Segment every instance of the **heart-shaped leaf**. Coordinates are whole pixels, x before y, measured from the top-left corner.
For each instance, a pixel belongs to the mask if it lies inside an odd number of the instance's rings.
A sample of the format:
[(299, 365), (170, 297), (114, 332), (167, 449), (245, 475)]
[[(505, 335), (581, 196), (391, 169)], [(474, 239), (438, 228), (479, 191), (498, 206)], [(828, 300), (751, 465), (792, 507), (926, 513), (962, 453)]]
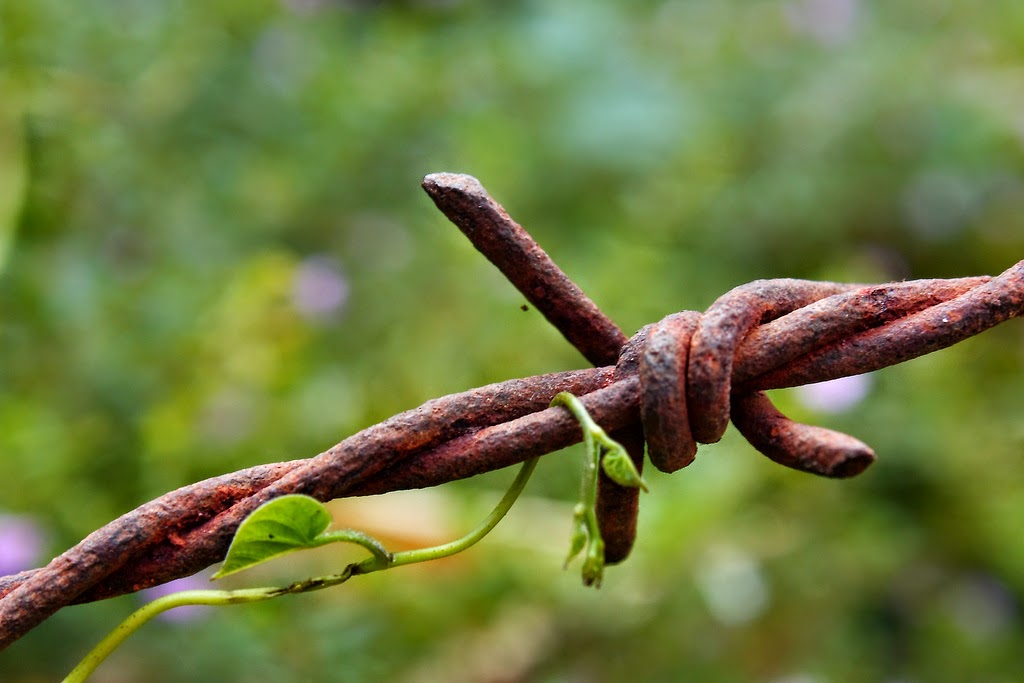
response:
[(323, 542), (320, 537), (330, 524), (331, 518), (323, 504), (307, 495), (292, 494), (276, 498), (263, 504), (242, 522), (235, 534), (222, 567), (212, 578), (217, 579), (232, 574), (291, 551), (321, 546)]

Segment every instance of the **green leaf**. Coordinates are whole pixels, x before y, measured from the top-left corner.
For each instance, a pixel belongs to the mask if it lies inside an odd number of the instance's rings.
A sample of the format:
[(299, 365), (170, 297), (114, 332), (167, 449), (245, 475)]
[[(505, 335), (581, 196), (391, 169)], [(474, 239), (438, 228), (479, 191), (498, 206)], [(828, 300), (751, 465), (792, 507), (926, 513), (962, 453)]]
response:
[(577, 503), (573, 520), (573, 529), (571, 538), (569, 551), (564, 563), (565, 568), (582, 551), (590, 537), (587, 524), (586, 513), (586, 509), (581, 503)]
[(285, 495), (263, 504), (244, 520), (236, 532), (222, 567), (212, 578), (217, 579), (232, 574), (291, 551), (323, 545), (324, 541), (320, 538), (331, 522), (331, 517), (323, 504), (311, 497), (303, 495)]
[(614, 442), (616, 446), (603, 457), (601, 465), (606, 475), (615, 482), (624, 487), (639, 488), (646, 492), (648, 489), (631, 458), (622, 446)]
[(599, 538), (594, 538), (587, 549), (582, 569), (582, 578), (585, 586), (592, 586), (600, 588), (603, 577), (603, 570), (605, 565), (604, 546), (603, 540)]

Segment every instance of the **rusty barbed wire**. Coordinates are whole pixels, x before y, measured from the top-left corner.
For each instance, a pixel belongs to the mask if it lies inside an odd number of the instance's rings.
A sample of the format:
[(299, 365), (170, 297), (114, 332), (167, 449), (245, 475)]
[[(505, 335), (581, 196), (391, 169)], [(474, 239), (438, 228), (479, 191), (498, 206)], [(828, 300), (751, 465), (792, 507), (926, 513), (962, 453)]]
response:
[[(42, 568), (0, 578), (0, 649), (5, 648), (64, 606), (132, 592), (191, 574), (221, 560), (239, 523), (262, 502), (287, 493), (305, 493), (321, 500), (432, 486), (508, 466), (579, 442), (580, 426), (564, 409), (547, 407), (553, 395), (565, 390), (579, 396), (594, 419), (627, 447), (639, 470), (645, 442), (654, 466), (671, 473), (693, 461), (698, 444), (718, 441), (730, 420), (756, 449), (786, 467), (829, 477), (848, 477), (860, 473), (876, 459), (870, 448), (847, 434), (790, 421), (771, 404), (763, 391), (868, 372), (941, 349), (1022, 313), (1024, 306), (1024, 260), (998, 276), (861, 285), (768, 279), (743, 285), (720, 297), (704, 314), (688, 311), (671, 315), (628, 338), (559, 268), (473, 177), (446, 173), (428, 175), (422, 184), (437, 206), (560, 332), (597, 368), (516, 379), (436, 399), (361, 431), (313, 458), (258, 466), (187, 486), (157, 498), (101, 528)], [(597, 509), (609, 563), (623, 560), (634, 544), (639, 493), (601, 477)]]

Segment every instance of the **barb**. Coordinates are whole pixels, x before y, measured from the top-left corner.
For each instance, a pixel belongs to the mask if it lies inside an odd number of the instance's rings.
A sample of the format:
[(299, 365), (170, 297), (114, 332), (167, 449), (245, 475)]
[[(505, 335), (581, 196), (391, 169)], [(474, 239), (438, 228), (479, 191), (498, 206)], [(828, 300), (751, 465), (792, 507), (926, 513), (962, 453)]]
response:
[[(511, 219), (505, 209), (492, 198), (474, 177), (459, 174), (437, 173), (425, 176), (421, 185), (437, 206), (499, 270), (589, 362), (597, 366), (616, 364), (628, 337), (609, 319), (555, 263), (524, 229)], [(635, 538), (639, 501), (638, 489), (618, 485), (602, 471), (598, 478), (597, 518), (605, 544), (605, 553), (608, 563), (616, 563), (628, 556)], [(643, 468), (644, 436), (640, 425), (632, 425), (613, 432), (611, 437), (625, 446), (638, 472)]]
[[(185, 576), (222, 559), (238, 523), (262, 502), (285, 493), (306, 493), (321, 500), (435, 485), (512, 465), (578, 442), (580, 427), (564, 411), (547, 407), (553, 395), (565, 390), (581, 397), (588, 412), (639, 460), (645, 438), (655, 467), (670, 472), (691, 463), (699, 442), (717, 441), (730, 418), (754, 447), (784, 466), (829, 477), (855, 476), (874, 461), (872, 450), (851, 436), (793, 422), (777, 411), (761, 391), (868, 372), (941, 349), (1024, 312), (1024, 260), (996, 277), (917, 281), (871, 286), (784, 280), (755, 281), (718, 299), (705, 314), (682, 312), (649, 326), (628, 339), (558, 268), (473, 178), (451, 174), (433, 174), (423, 184), (441, 208), (596, 368), (518, 379), (436, 399), (356, 434), (314, 458), (259, 466), (184, 487), (145, 504), (94, 533), (43, 568), (0, 578), (0, 649), (12, 643), (62, 607), (130, 592)], [(636, 491), (602, 483), (598, 507), (609, 563), (627, 555), (636, 529)]]
[(438, 207), (502, 273), (589, 362), (596, 366), (614, 365), (627, 337), (561, 270), (520, 225), (511, 219), (505, 210), (490, 197), (478, 180), (466, 174), (437, 173), (425, 176), (422, 186)]

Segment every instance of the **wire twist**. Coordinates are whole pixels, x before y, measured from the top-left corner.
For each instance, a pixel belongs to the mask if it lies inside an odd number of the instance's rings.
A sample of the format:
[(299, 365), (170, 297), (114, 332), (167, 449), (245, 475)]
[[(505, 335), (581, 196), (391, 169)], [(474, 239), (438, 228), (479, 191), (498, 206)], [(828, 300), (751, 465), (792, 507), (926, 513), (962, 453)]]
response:
[[(882, 365), (872, 360), (891, 356), (904, 346), (906, 335), (893, 337), (893, 321), (901, 320), (903, 330), (912, 331), (917, 342), (930, 315), (928, 310), (993, 282), (985, 277), (954, 280), (924, 280), (872, 286), (781, 279), (757, 281), (736, 288), (716, 300), (703, 315), (692, 312), (676, 313), (649, 327), (639, 364), (642, 421), (651, 462), (662, 471), (673, 472), (691, 463), (699, 443), (714, 443), (722, 437), (730, 418), (750, 444), (776, 462), (795, 469), (829, 477), (849, 477), (860, 473), (876, 459), (871, 449), (857, 439), (839, 432), (790, 421), (775, 408), (761, 390), (807, 383), (865, 372)], [(973, 326), (951, 322), (951, 310), (940, 315), (945, 321), (934, 333), (934, 344), (945, 345), (957, 342)], [(1021, 277), (1020, 263), (997, 281), (996, 288)], [(983, 289), (969, 297), (972, 306), (988, 292)], [(1011, 307), (1001, 307), (1007, 317), (1015, 310)], [(872, 344), (876, 347), (864, 354), (864, 346)], [(883, 338), (879, 327), (888, 324)]]
[[(848, 477), (860, 473), (876, 459), (870, 448), (849, 435), (788, 420), (769, 401), (763, 391), (868, 372), (941, 349), (1024, 312), (1024, 260), (996, 277), (914, 281), (871, 286), (788, 280), (757, 281), (732, 289), (702, 314), (690, 311), (673, 314), (627, 338), (469, 175), (431, 174), (423, 185), (437, 205), (535, 306), (597, 368), (512, 380), (433, 400), (358, 433), (313, 458), (253, 467), (175, 490), (115, 520), (41, 568), (0, 578), (0, 650), (12, 643), (62, 607), (135, 591), (191, 574), (221, 560), (239, 523), (264, 501), (288, 493), (305, 493), (321, 500), (432, 486), (507, 466), (566, 447), (581, 440), (580, 426), (564, 409), (546, 407), (561, 390), (580, 396), (590, 415), (624, 445), (640, 469), (645, 441), (653, 465), (669, 473), (693, 462), (698, 444), (718, 441), (731, 420), (755, 448), (782, 465), (828, 477)], [(601, 477), (597, 510), (608, 563), (626, 558), (635, 537), (639, 492)]]

